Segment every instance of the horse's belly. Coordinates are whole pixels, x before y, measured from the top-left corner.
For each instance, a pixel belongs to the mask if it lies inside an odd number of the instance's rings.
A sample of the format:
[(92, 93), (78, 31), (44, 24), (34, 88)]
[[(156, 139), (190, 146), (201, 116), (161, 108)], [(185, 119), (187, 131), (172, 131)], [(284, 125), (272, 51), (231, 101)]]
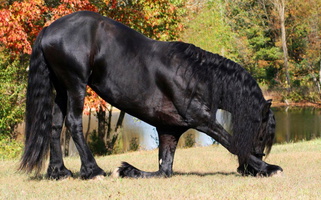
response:
[(178, 112), (173, 103), (167, 98), (163, 96), (158, 98), (158, 95), (149, 95), (147, 96), (142, 96), (138, 99), (122, 98), (121, 99), (109, 98), (109, 103), (130, 114), (131, 115), (136, 117), (154, 126), (186, 126), (186, 123), (184, 119)]
[(183, 117), (178, 111), (173, 102), (174, 101), (169, 100), (166, 96), (162, 96), (162, 99), (154, 110), (153, 109), (152, 115), (156, 122), (157, 123), (161, 124), (160, 125), (179, 126), (186, 126), (186, 123)]

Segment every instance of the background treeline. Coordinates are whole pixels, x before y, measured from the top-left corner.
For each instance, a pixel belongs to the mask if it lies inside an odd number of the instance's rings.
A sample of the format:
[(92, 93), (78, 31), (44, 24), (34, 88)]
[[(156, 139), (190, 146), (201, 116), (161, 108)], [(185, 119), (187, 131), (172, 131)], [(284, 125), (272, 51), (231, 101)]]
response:
[(210, 0), (205, 2), (199, 0), (197, 4), (190, 4), (194, 11), (185, 18), (185, 31), (181, 38), (185, 41), (196, 44), (212, 52), (216, 52), (236, 61), (244, 66), (261, 84), (262, 88), (277, 91), (283, 100), (320, 102), (321, 66), (321, 0)]
[[(195, 0), (85, 0), (0, 0), (0, 141), (4, 141), (0, 148), (4, 148), (9, 141), (16, 136), (14, 131), (17, 125), (23, 121), (27, 73), (32, 44), (42, 27), (48, 25), (57, 18), (79, 10), (91, 10), (112, 18), (125, 24), (151, 38), (164, 41), (179, 40), (192, 43), (214, 53), (218, 53), (243, 65), (258, 81), (265, 90), (277, 91), (283, 100), (320, 102), (321, 68), (320, 56), (321, 40), (321, 0)], [(100, 99), (88, 88), (85, 106), (87, 115), (93, 109), (97, 116), (103, 116), (101, 122), (102, 132), (107, 133), (110, 129), (108, 122), (112, 107)], [(113, 139), (112, 134), (105, 135), (98, 132), (98, 137), (110, 139), (105, 141), (105, 145)]]

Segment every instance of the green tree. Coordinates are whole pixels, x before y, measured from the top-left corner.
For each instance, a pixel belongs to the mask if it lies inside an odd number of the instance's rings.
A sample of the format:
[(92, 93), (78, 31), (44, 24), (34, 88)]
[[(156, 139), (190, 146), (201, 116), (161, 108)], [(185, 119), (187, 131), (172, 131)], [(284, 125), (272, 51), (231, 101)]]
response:
[[(288, 57), (288, 73), (286, 79), (291, 79), (291, 85), (292, 92), (286, 94), (284, 98), (296, 101), (304, 100), (313, 101), (320, 101), (320, 52), (320, 7), (321, 2), (317, 0), (310, 0), (306, 1), (294, 0), (281, 1), (273, 0), (275, 9), (272, 15), (274, 19), (271, 23), (277, 31), (276, 41), (275, 45), (284, 49), (284, 45), (286, 45), (288, 50), (287, 49), (288, 56), (284, 54), (283, 58)], [(279, 17), (284, 14), (284, 18), (283, 31), (282, 28), (282, 21)], [(286, 61), (279, 63), (285, 66)], [(284, 12), (282, 15), (282, 3), (284, 8)], [(285, 39), (283, 34), (287, 34)]]
[(236, 34), (232, 32), (231, 27), (227, 25), (224, 17), (225, 9), (224, 1), (218, 0), (220, 1), (210, 1), (206, 3), (202, 4), (197, 4), (196, 3), (197, 7), (193, 6), (190, 7), (188, 17), (185, 18), (185, 25), (186, 29), (181, 36), (181, 39), (185, 42), (191, 43), (211, 52), (221, 54), (222, 56), (226, 56), (234, 60), (237, 60), (238, 54), (235, 47), (236, 39)]
[(239, 59), (241, 64), (250, 71), (257, 80), (261, 82), (266, 82), (269, 84), (273, 84), (276, 75), (280, 69), (274, 67), (280, 58), (281, 52), (279, 48), (275, 46), (277, 32), (273, 28), (271, 21), (273, 20), (271, 16), (273, 11), (273, 4), (267, 0), (226, 0), (225, 3), (226, 11), (225, 13), (226, 21), (232, 29), (232, 30), (237, 36), (237, 50), (239, 53)]
[(10, 55), (6, 55), (4, 50), (0, 54), (0, 100), (1, 104), (0, 109), (0, 135), (10, 135), (11, 137), (15, 137), (15, 133), (14, 130), (20, 122), (22, 122), (24, 114), (24, 109), (26, 81), (26, 77), (27, 75), (25, 65), (20, 61), (24, 59), (15, 59), (10, 57)]

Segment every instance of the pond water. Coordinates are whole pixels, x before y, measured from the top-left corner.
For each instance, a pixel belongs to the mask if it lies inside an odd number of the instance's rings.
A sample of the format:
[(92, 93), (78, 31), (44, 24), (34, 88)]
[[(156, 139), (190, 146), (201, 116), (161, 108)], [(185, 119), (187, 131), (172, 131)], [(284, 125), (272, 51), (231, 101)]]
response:
[[(293, 141), (294, 142), (302, 140), (309, 140), (314, 138), (321, 137), (321, 109), (309, 107), (276, 107), (271, 109), (274, 111), (277, 125), (276, 128), (276, 143), (281, 143)], [(133, 138), (137, 138), (140, 148), (148, 150), (153, 149), (158, 147), (158, 138), (156, 128), (127, 114), (126, 113), (123, 125), (122, 138), (125, 150), (128, 149)], [(180, 147), (184, 147), (185, 145), (206, 146), (213, 144), (214, 140), (203, 133), (198, 132), (194, 130), (189, 130), (181, 137), (179, 144)], [(228, 130), (230, 126), (231, 117), (229, 113), (220, 110), (217, 114), (217, 120)], [(117, 112), (112, 116), (117, 120)]]
[[(120, 138), (123, 150), (124, 151), (129, 151), (133, 142), (137, 142), (139, 146), (139, 149), (145, 150), (149, 150), (157, 148), (159, 144), (157, 131), (155, 127), (148, 124), (128, 114), (126, 114), (124, 118), (123, 125), (119, 138)], [(178, 147), (193, 146), (207, 146), (213, 144), (215, 141), (211, 138), (205, 134), (192, 129), (191, 129), (186, 132), (183, 135), (179, 140)], [(98, 122), (93, 113), (91, 117), (85, 116), (83, 118), (83, 126), (84, 132), (91, 132), (96, 129), (97, 131), (97, 126)], [(217, 112), (217, 119), (228, 131), (230, 118), (229, 113), (225, 112)], [(119, 111), (112, 112), (112, 126), (114, 128), (119, 115)], [(76, 150), (72, 141), (71, 148), (72, 153)]]
[[(274, 111), (276, 122), (276, 143), (293, 142), (304, 140), (310, 140), (314, 138), (321, 138), (321, 109), (310, 107), (275, 107), (271, 109)], [(123, 126), (120, 137), (122, 145), (124, 151), (130, 150), (132, 142), (135, 141), (139, 145), (139, 149), (148, 150), (153, 149), (158, 147), (158, 137), (156, 128), (136, 118), (126, 114), (124, 119)], [(212, 144), (216, 141), (204, 134), (191, 129), (185, 133), (181, 138), (178, 145), (179, 147), (190, 146), (207, 146)], [(217, 115), (217, 120), (222, 124), (225, 129), (229, 130), (231, 118), (230, 113), (218, 110)], [(91, 131), (97, 128), (97, 119), (92, 115), (90, 121), (88, 116), (84, 116), (84, 131)], [(118, 118), (119, 112), (113, 112), (113, 127)], [(77, 152), (71, 141), (70, 149), (75, 153)], [(22, 124), (18, 129), (18, 132), (23, 132), (24, 128)], [(88, 125), (90, 126), (88, 130)]]
[[(321, 137), (321, 109), (317, 108), (309, 107), (274, 107), (272, 109), (275, 115), (276, 123), (276, 134), (275, 143), (296, 142), (302, 140), (310, 140), (316, 138)], [(142, 149), (150, 149), (157, 148), (158, 144), (156, 128), (147, 124), (134, 118), (129, 115), (127, 115), (124, 122), (124, 132), (130, 132), (134, 131), (137, 138), (138, 136), (140, 145)], [(206, 134), (191, 130), (190, 130), (186, 133), (185, 133), (180, 141), (179, 146), (183, 147), (186, 143), (187, 137), (191, 135), (194, 140), (194, 146), (205, 146), (213, 144), (214, 140), (209, 137)], [(218, 121), (227, 129), (231, 128), (230, 127), (230, 121), (231, 117), (228, 113), (223, 111), (219, 111), (216, 116)], [(131, 139), (127, 139), (128, 141)]]
[(277, 107), (271, 109), (274, 111), (277, 124), (276, 129), (276, 143), (280, 143), (294, 141), (294, 142), (302, 140), (310, 140), (321, 136), (321, 109), (317, 108), (309, 107)]

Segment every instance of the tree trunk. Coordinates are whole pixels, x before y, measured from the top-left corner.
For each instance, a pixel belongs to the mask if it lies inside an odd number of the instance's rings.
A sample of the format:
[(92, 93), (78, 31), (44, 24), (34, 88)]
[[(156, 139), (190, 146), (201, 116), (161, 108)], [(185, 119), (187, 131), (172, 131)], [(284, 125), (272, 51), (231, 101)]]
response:
[(106, 136), (104, 141), (107, 146), (108, 141), (107, 143), (107, 141), (110, 139), (112, 130), (111, 126), (112, 118), (112, 114), (113, 106), (109, 105), (108, 113), (108, 117), (106, 121), (107, 129)]
[(63, 156), (68, 157), (66, 156), (70, 156), (70, 145), (71, 135), (69, 131), (65, 126), (62, 131), (61, 136), (62, 152)]
[[(319, 87), (321, 84), (321, 59), (319, 62)], [(321, 94), (321, 90), (320, 89), (319, 94)]]
[(89, 110), (88, 122), (87, 125), (87, 129), (85, 133), (85, 139), (88, 143), (88, 138), (90, 133), (89, 130), (90, 132), (91, 118), (91, 107)]
[(104, 139), (106, 131), (106, 111), (102, 109), (98, 109), (100, 110), (96, 111), (98, 122), (98, 136), (101, 141), (104, 141)]
[(277, 9), (279, 13), (280, 22), (281, 30), (281, 38), (283, 54), (284, 64), (286, 80), (286, 87), (288, 91), (288, 93), (291, 89), (291, 84), (289, 72), (288, 52), (288, 51), (286, 39), (285, 19), (285, 0), (274, 0), (274, 4)]
[(120, 111), (119, 117), (115, 128), (115, 132), (117, 132), (118, 128), (121, 128), (122, 126), (125, 114), (125, 112), (124, 111)]
[(98, 121), (98, 138), (104, 143), (107, 154), (109, 154), (113, 153), (114, 147), (115, 146), (118, 135), (117, 131), (122, 125), (125, 114), (125, 112), (121, 111), (114, 132), (111, 126), (112, 124), (112, 116), (113, 106), (109, 105), (107, 106), (109, 107), (104, 110), (100, 109), (96, 112)]

